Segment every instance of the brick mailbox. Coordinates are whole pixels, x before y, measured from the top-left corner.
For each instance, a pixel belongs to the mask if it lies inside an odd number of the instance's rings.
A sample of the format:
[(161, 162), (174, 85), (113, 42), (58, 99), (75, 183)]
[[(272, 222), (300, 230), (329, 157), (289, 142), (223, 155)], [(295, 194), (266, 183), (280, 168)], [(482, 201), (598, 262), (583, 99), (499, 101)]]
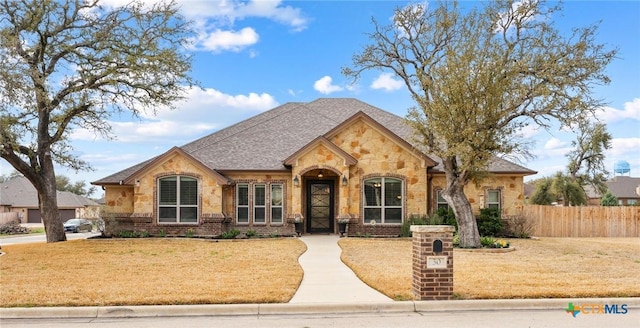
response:
[(449, 300), (453, 298), (453, 233), (456, 229), (452, 226), (444, 225), (413, 225), (409, 228), (412, 233), (413, 279), (412, 286), (414, 297), (418, 300)]

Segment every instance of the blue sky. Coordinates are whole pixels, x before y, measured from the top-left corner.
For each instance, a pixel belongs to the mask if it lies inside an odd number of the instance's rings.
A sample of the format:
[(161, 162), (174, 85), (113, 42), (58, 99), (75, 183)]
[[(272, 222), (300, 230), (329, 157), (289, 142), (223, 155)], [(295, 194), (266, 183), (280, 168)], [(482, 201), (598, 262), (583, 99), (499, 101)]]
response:
[[(352, 56), (368, 43), (365, 33), (372, 31), (371, 17), (387, 25), (395, 7), (407, 5), (407, 1), (295, 1), (291, 2), (261, 1), (256, 2), (188, 0), (179, 0), (185, 16), (196, 23), (198, 35), (193, 48), (187, 50), (195, 56), (192, 74), (205, 90), (189, 89), (187, 100), (179, 104), (176, 111), (160, 109), (157, 116), (146, 115), (139, 119), (123, 116), (113, 116), (110, 122), (117, 139), (109, 141), (98, 138), (90, 131), (79, 129), (72, 132), (72, 142), (76, 155), (92, 164), (96, 171), (78, 173), (60, 168), (55, 173), (67, 175), (73, 181), (94, 181), (164, 152), (174, 146), (179, 146), (281, 104), (289, 102), (307, 102), (323, 97), (353, 97), (401, 116), (413, 105), (406, 88), (387, 72), (370, 71), (354, 86), (340, 73), (341, 67), (350, 66)], [(618, 58), (606, 69), (612, 84), (595, 88), (596, 95), (610, 103), (599, 115), (613, 136), (612, 148), (606, 154), (606, 164), (611, 172), (616, 161), (625, 160), (631, 163), (631, 176), (640, 176), (640, 1), (567, 1), (561, 14), (552, 19), (562, 31), (600, 22), (599, 42), (619, 49)], [(527, 179), (547, 176), (565, 168), (567, 163), (565, 155), (571, 148), (572, 132), (555, 129), (551, 131), (529, 129), (522, 132), (536, 144), (532, 150), (537, 158), (520, 163), (540, 173)], [(9, 174), (13, 169), (4, 160), (0, 162), (0, 173)], [(103, 0), (107, 5), (129, 2), (124, 0)]]

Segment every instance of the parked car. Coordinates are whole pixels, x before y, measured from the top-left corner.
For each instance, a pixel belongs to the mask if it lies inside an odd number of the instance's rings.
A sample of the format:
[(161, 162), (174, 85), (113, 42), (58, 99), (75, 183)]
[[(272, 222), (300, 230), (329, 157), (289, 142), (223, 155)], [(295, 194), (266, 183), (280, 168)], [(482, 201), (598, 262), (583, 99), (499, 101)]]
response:
[(64, 224), (64, 227), (65, 231), (69, 231), (72, 232), (77, 233), (81, 231), (86, 231), (91, 232), (93, 228), (93, 226), (92, 222), (86, 219), (80, 218), (74, 218), (76, 219), (71, 219), (67, 220)]

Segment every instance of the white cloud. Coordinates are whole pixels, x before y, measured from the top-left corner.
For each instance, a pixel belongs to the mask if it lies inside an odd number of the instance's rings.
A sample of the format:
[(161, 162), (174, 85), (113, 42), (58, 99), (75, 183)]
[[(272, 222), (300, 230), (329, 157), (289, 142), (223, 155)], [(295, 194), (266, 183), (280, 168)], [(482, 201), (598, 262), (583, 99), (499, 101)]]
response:
[(603, 120), (607, 123), (611, 123), (622, 120), (627, 119), (637, 120), (640, 121), (640, 98), (634, 98), (632, 101), (624, 103), (624, 109), (621, 110), (610, 107), (605, 107), (598, 113), (596, 115), (598, 119)]
[(529, 124), (521, 129), (519, 132), (520, 137), (527, 139), (528, 139), (538, 134), (539, 134), (540, 128), (538, 125), (533, 124)]
[(630, 160), (633, 158), (640, 159), (640, 138), (613, 138), (611, 143), (611, 147), (606, 153), (607, 158), (614, 158)]
[(404, 82), (400, 80), (393, 79), (393, 74), (389, 73), (383, 73), (371, 83), (371, 89), (383, 89), (386, 91), (392, 91), (400, 89), (404, 86)]
[(332, 78), (329, 76), (325, 76), (317, 80), (314, 84), (314, 89), (319, 92), (323, 94), (329, 94), (335, 92), (344, 90), (343, 89), (343, 87), (337, 86), (332, 84)]
[[(253, 27), (245, 27), (238, 31), (233, 29), (236, 21), (248, 18), (261, 18), (271, 20), (290, 27), (292, 31), (297, 32), (305, 30), (310, 20), (302, 13), (301, 9), (282, 4), (282, 1), (265, 1), (261, 0), (241, 1), (237, 0), (217, 1), (189, 0), (178, 0), (177, 3), (180, 9), (180, 13), (189, 20), (194, 22), (194, 28), (197, 35), (193, 40), (193, 49), (197, 50), (218, 52), (223, 51), (239, 51), (248, 46), (257, 43), (259, 39), (258, 34)], [(131, 2), (130, 0), (102, 0), (99, 4), (109, 7), (116, 7), (123, 6)], [(143, 0), (146, 6), (160, 1), (158, 0)], [(252, 57), (256, 54), (252, 53)]]
[(248, 46), (258, 43), (259, 37), (253, 28), (246, 27), (239, 31), (223, 31), (219, 29), (209, 33), (201, 33), (196, 42), (196, 48), (199, 44), (199, 50), (207, 50), (215, 52), (220, 52), (224, 50), (237, 52)]
[[(172, 110), (168, 108), (158, 108), (155, 114), (149, 113), (142, 113), (139, 121), (132, 119), (123, 122), (117, 121), (111, 121), (112, 133), (119, 142), (139, 142), (159, 140), (163, 140), (176, 145), (217, 129), (227, 126), (254, 115), (258, 112), (270, 109), (278, 105), (277, 101), (270, 95), (266, 93), (259, 94), (255, 93), (250, 93), (246, 95), (230, 95), (211, 88), (204, 89), (192, 88), (186, 91), (186, 100), (176, 104), (176, 109)], [(91, 130), (81, 128), (73, 131), (72, 138), (79, 140), (97, 140), (95, 133)]]

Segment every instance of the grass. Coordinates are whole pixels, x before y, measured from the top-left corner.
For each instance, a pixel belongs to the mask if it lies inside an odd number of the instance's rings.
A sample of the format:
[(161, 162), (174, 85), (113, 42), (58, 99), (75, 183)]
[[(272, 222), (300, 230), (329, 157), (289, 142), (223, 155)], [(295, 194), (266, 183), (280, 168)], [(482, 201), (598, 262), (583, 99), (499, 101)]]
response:
[(41, 243), (2, 246), (5, 255), (0, 257), (0, 307), (30, 306), (88, 306), (162, 304), (259, 303), (287, 302), (293, 295), (301, 282), (303, 273), (297, 260), (307, 247), (297, 239), (277, 239), (215, 242), (210, 240), (165, 238), (161, 239), (101, 239), (79, 240), (51, 244)]
[[(454, 296), (463, 299), (553, 298), (602, 297), (640, 297), (640, 238), (541, 238), (540, 240), (522, 239), (509, 239), (516, 250), (508, 253), (483, 253), (454, 251)], [(346, 238), (339, 241), (342, 251), (342, 260), (366, 283), (395, 300), (413, 300), (411, 285), (412, 266), (411, 239), (370, 239)]]

